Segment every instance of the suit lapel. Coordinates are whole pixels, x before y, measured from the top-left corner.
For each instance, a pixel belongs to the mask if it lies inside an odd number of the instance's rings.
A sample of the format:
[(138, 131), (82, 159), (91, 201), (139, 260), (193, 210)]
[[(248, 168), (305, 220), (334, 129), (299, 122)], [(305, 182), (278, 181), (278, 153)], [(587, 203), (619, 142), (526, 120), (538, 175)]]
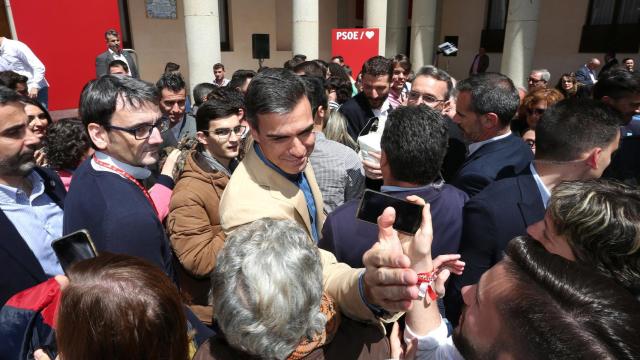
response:
[(2, 241), (0, 241), (0, 245), (8, 255), (10, 257), (14, 258), (16, 263), (23, 267), (25, 271), (29, 274), (38, 282), (45, 281), (47, 277), (42, 267), (31, 250), (28, 246), (15, 227), (2, 211), (0, 209), (0, 228), (3, 232)]
[[(268, 166), (259, 158), (253, 147), (251, 147), (244, 160), (248, 169), (256, 169), (253, 173), (255, 177), (255, 181), (260, 185), (268, 189), (272, 197), (291, 204), (296, 210), (298, 214), (303, 220), (309, 234), (312, 234), (311, 220), (305, 198), (303, 193), (297, 186)], [(313, 187), (318, 188), (317, 184), (313, 179), (314, 186), (311, 185), (311, 181), (308, 177), (314, 198), (318, 199)], [(307, 165), (307, 169), (311, 166)], [(268, 206), (268, 204), (263, 205)]]
[(527, 226), (531, 225), (541, 220), (544, 216), (545, 210), (541, 195), (540, 194), (536, 183), (528, 167), (525, 173), (524, 172), (517, 177), (518, 186), (520, 191), (521, 200), (517, 203), (524, 221)]

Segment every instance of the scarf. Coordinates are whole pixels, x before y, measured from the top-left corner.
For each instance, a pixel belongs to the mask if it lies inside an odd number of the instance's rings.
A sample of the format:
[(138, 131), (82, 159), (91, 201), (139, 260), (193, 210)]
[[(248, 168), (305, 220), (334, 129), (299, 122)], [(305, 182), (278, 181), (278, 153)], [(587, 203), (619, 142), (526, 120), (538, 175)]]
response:
[(231, 175), (230, 171), (209, 153), (209, 151), (205, 150), (200, 152), (200, 153), (206, 161), (209, 166), (213, 169), (225, 174), (229, 177), (231, 176)]
[(333, 299), (324, 291), (320, 306), (320, 311), (326, 316), (327, 320), (324, 331), (311, 338), (303, 338), (297, 347), (288, 358), (288, 360), (296, 360), (303, 359), (313, 351), (331, 342), (339, 327), (341, 318), (338, 310), (337, 312)]

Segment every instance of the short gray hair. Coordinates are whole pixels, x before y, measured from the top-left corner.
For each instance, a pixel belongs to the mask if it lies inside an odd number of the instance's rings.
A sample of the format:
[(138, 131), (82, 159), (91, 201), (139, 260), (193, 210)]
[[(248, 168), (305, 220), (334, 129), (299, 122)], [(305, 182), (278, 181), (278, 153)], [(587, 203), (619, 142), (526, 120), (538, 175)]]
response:
[(532, 73), (540, 73), (541, 75), (541, 79), (546, 82), (549, 82), (551, 76), (550, 72), (546, 69), (535, 69), (530, 72)]
[(445, 100), (448, 100), (455, 95), (454, 94), (455, 89), (453, 84), (452, 77), (445, 71), (436, 67), (431, 65), (427, 65), (420, 68), (415, 74), (413, 79), (415, 80), (417, 77), (422, 76), (430, 77), (436, 80), (446, 82), (447, 86), (447, 92)]
[(238, 349), (262, 358), (285, 359), (293, 352), (303, 337), (312, 337), (323, 331), (327, 318), (319, 311), (323, 291), (322, 266), (318, 250), (305, 231), (296, 223), (290, 220), (260, 219), (238, 229), (227, 238), (224, 248), (217, 258), (217, 264), (212, 274), (212, 292), (214, 316), (229, 344)]

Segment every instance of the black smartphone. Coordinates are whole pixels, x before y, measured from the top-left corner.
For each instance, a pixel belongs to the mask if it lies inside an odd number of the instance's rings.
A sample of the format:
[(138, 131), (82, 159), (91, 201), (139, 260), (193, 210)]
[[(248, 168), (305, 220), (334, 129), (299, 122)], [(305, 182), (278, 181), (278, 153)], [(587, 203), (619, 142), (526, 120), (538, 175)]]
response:
[(97, 257), (97, 252), (88, 232), (83, 229), (54, 240), (51, 245), (62, 267), (66, 274), (68, 268), (73, 264), (79, 261)]
[(423, 206), (414, 204), (402, 199), (396, 198), (392, 196), (382, 193), (367, 189), (364, 193), (360, 203), (356, 217), (361, 220), (377, 224), (377, 219), (383, 212), (386, 207), (393, 207), (396, 212), (396, 218), (393, 226), (396, 230), (413, 235), (419, 229), (422, 219), (422, 212)]

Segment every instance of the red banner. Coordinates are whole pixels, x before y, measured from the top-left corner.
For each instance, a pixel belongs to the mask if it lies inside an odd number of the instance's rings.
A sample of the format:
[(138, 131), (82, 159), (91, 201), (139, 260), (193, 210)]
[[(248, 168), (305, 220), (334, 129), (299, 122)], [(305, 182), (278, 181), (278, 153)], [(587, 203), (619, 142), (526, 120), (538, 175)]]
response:
[(379, 55), (379, 29), (375, 28), (351, 28), (347, 29), (332, 29), (332, 56), (336, 56), (341, 55), (344, 59), (346, 64), (350, 66), (352, 70), (354, 79), (360, 73), (362, 65), (369, 58)]

